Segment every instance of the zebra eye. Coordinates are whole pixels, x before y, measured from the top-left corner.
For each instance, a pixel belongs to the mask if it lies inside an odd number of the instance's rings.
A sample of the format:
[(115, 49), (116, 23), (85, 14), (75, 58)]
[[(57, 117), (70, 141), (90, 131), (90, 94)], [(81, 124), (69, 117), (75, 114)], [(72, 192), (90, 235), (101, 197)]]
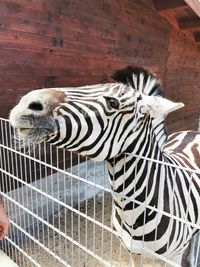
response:
[(115, 109), (119, 109), (120, 104), (118, 100), (116, 98), (112, 97), (108, 97), (106, 96), (105, 98), (107, 102), (108, 107), (111, 108)]

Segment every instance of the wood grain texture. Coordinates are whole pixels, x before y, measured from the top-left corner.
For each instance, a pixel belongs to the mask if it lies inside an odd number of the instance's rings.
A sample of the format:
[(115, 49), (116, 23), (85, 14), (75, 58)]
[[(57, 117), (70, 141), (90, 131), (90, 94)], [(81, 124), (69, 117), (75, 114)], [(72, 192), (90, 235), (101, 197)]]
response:
[(165, 84), (168, 97), (174, 100), (184, 102), (185, 106), (184, 108), (177, 111), (169, 116), (168, 120), (168, 124), (170, 131), (182, 130), (191, 129), (197, 130), (199, 114), (200, 112), (199, 108), (200, 94), (200, 86), (199, 82), (200, 76), (200, 54), (197, 49), (192, 40), (188, 39), (182, 34), (174, 28), (170, 32), (170, 37), (169, 41), (168, 54), (167, 66)]
[(0, 0), (0, 99), (1, 103), (0, 112), (0, 117), (7, 117), (10, 109), (14, 106), (21, 96), (30, 90), (35, 88), (52, 87), (77, 86), (111, 81), (110, 77), (115, 70), (128, 65), (137, 64), (146, 66), (156, 73), (161, 80), (165, 88), (165, 95), (175, 100), (186, 102), (187, 118), (186, 112), (178, 111), (169, 117), (169, 130), (192, 128), (197, 129), (197, 118), (199, 114), (198, 104), (199, 100), (199, 53), (194, 42), (188, 39), (184, 34), (177, 30), (158, 14), (151, 0), (137, 1), (126, 0), (122, 1), (102, 0), (91, 1), (87, 0), (40, 0), (36, 1), (20, 0)]
[(156, 4), (156, 8), (158, 11), (172, 9), (180, 8), (186, 5), (186, 3), (182, 0), (173, 0), (169, 1), (163, 0), (154, 0), (155, 6)]

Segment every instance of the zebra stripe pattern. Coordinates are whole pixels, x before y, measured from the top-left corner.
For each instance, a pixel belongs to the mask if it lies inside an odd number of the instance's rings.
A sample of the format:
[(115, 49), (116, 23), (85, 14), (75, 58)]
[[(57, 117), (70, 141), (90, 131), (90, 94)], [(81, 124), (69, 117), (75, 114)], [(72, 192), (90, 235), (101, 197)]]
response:
[[(112, 218), (114, 227), (129, 251), (138, 254), (142, 253), (143, 246), (180, 264), (182, 255), (190, 240), (197, 230), (194, 226), (200, 224), (200, 211), (198, 205), (200, 201), (200, 133), (193, 131), (178, 132), (168, 137), (165, 128), (164, 118), (170, 112), (182, 107), (183, 103), (175, 103), (162, 97), (161, 85), (155, 77), (144, 68), (128, 67), (126, 69), (118, 71), (114, 74), (115, 83), (102, 84), (73, 88), (61, 88), (36, 90), (23, 97), (19, 104), (12, 110), (10, 118), (12, 124), (28, 139), (40, 141), (45, 140), (59, 147), (65, 148), (96, 160), (107, 160), (111, 187), (113, 193), (114, 205)], [(38, 131), (38, 124), (42, 121), (45, 131)], [(29, 120), (28, 124), (24, 121), (24, 117)], [(36, 106), (32, 103), (39, 103), (40, 107)], [(192, 174), (187, 168), (193, 169)], [(179, 166), (176, 169), (173, 165)]]

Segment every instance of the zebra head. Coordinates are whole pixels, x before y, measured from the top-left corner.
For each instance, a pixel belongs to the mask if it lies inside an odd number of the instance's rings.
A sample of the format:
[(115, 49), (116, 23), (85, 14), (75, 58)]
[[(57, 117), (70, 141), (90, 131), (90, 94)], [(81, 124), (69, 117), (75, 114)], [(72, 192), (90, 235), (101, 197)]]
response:
[(116, 82), (112, 83), (93, 85), (74, 88), (56, 88), (35, 90), (24, 96), (11, 112), (10, 117), (10, 121), (12, 125), (25, 139), (37, 142), (47, 141), (59, 147), (66, 148), (71, 151), (75, 151), (81, 154), (97, 160), (102, 160), (111, 158), (125, 151), (134, 138), (139, 129), (146, 119), (154, 121), (159, 121), (170, 112), (183, 106), (183, 103), (175, 103), (162, 97), (160, 84), (153, 74), (149, 73), (146, 69), (137, 67), (127, 67), (127, 68), (116, 72), (113, 77)]

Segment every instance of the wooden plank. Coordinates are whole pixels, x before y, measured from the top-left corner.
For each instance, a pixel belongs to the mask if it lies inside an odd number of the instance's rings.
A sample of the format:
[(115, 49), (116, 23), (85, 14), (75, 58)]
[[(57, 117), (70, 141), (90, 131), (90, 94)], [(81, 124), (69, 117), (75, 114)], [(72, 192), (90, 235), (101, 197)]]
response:
[[(198, 87), (200, 65), (198, 63), (200, 59), (195, 51), (194, 43), (188, 39), (179, 31), (170, 49), (168, 49), (169, 39), (172, 29), (171, 25), (158, 14), (153, 7), (151, 0), (137, 1), (128, 0), (124, 1), (102, 0), (65, 1), (61, 0), (56, 1), (52, 0), (46, 1), (38, 0), (35, 5), (33, 1), (1, 0), (0, 5), (0, 85), (1, 103), (0, 112), (2, 117), (7, 117), (17, 98), (25, 93), (28, 88), (33, 88), (65, 86), (76, 86), (111, 81), (110, 77), (114, 70), (133, 64), (138, 64), (150, 67), (163, 81), (165, 76), (166, 84), (165, 95), (175, 100), (182, 97), (193, 110), (189, 110), (191, 117), (197, 113), (199, 100)], [(160, 3), (170, 4), (173, 9), (181, 5), (186, 5), (184, 1), (175, 2), (159, 0)], [(185, 127), (186, 119), (182, 119), (181, 124), (174, 124), (177, 128)], [(189, 78), (190, 90), (186, 91)], [(192, 74), (188, 75), (192, 68)], [(177, 119), (181, 119), (181, 114)]]
[[(180, 30), (173, 28), (170, 35), (168, 51), (169, 56), (167, 62), (167, 66), (165, 83), (166, 87), (166, 95), (169, 99), (173, 99), (175, 101), (179, 101), (184, 103), (185, 107), (181, 110), (175, 113), (171, 113), (168, 118), (169, 132), (180, 130), (191, 129), (197, 130), (197, 119), (199, 115), (198, 106), (199, 106), (200, 96), (198, 92), (198, 86), (200, 75), (200, 55), (196, 49), (193, 40), (187, 39), (184, 34), (181, 33)], [(190, 85), (188, 88), (188, 83)]]
[(186, 6), (186, 3), (182, 0), (172, 0), (168, 1), (164, 0), (154, 0), (155, 5), (157, 10), (160, 11), (173, 9), (180, 8)]
[(199, 18), (200, 16), (200, 1), (198, 0), (184, 0), (184, 1), (193, 11), (194, 12), (196, 13)]
[(196, 32), (194, 35), (195, 39), (196, 42), (200, 42), (200, 32)]
[(198, 17), (194, 18), (186, 19), (179, 20), (179, 25), (181, 29), (197, 28), (199, 28), (200, 26), (200, 18)]

